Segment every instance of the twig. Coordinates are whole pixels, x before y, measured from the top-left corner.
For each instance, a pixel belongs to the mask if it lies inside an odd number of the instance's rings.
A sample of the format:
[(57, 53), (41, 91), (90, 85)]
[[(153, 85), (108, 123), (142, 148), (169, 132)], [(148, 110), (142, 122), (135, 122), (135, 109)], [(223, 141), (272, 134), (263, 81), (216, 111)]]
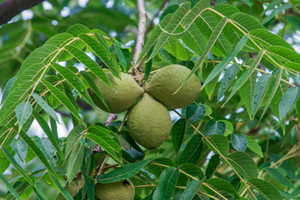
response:
[(217, 4), (215, 1), (211, 0), (210, 1), (210, 5), (213, 6)]
[(136, 44), (135, 48), (135, 52), (134, 56), (133, 61), (132, 61), (134, 65), (138, 64), (136, 63), (138, 59), (139, 55), (141, 52), (144, 46), (144, 41), (146, 29), (147, 15), (144, 4), (144, 1), (142, 0), (137, 0), (137, 9), (139, 13), (139, 18), (138, 27)]
[(114, 122), (115, 118), (116, 120), (118, 115), (116, 114), (109, 114), (108, 118), (107, 119), (104, 124), (107, 125), (108, 125)]
[(152, 20), (151, 21), (149, 26), (146, 31), (147, 34), (153, 27), (154, 23), (154, 18), (155, 20), (156, 16), (157, 18), (160, 12), (165, 6), (166, 4), (169, 0), (164, 0), (164, 1), (161, 5), (159, 9), (156, 13)]
[(15, 16), (20, 13), (24, 10), (28, 9), (42, 2), (44, 0), (6, 0), (0, 4), (0, 25), (1, 25), (8, 22), (9, 21)]

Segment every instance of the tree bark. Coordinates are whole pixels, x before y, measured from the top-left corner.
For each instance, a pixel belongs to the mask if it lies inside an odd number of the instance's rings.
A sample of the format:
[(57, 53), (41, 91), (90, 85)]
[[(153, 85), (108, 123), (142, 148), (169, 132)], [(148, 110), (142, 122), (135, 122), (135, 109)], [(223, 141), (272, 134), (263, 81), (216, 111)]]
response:
[(23, 11), (32, 7), (42, 2), (44, 0), (6, 0), (0, 4), (0, 25), (1, 25), (8, 22), (9, 21), (15, 16)]

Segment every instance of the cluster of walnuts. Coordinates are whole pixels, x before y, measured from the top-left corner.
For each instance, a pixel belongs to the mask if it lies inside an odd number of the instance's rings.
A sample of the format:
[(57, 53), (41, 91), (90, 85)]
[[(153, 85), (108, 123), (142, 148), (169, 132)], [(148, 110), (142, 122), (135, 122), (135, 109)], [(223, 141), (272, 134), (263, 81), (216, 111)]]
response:
[[(180, 90), (175, 94), (175, 92), (182, 84), (189, 75), (191, 70), (181, 65), (170, 65), (164, 67), (157, 72), (146, 86), (145, 90), (137, 84), (135, 80), (129, 75), (125, 73), (121, 73), (121, 80), (117, 78), (110, 72), (106, 74), (113, 88), (109, 87), (106, 83), (99, 78), (94, 80), (96, 85), (103, 97), (107, 106), (105, 106), (94, 91), (90, 89), (90, 95), (96, 105), (101, 109), (107, 112), (114, 113), (119, 113), (131, 109), (128, 115), (127, 126), (129, 133), (136, 142), (145, 148), (151, 150), (158, 148), (167, 138), (170, 133), (172, 126), (172, 122), (167, 108), (174, 109), (181, 108), (189, 105), (197, 98), (201, 91), (201, 87), (200, 80), (193, 74)], [(109, 184), (96, 184), (95, 189), (95, 194), (97, 198), (104, 200), (133, 200), (135, 192), (133, 184), (128, 180), (118, 182)], [(137, 104), (133, 104), (141, 97)]]

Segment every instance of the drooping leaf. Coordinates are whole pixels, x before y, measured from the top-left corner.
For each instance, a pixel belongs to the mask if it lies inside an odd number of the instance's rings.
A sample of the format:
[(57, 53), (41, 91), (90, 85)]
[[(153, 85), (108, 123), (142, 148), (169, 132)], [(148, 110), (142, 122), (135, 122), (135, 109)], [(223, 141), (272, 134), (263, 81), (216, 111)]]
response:
[[(179, 167), (181, 172), (178, 179), (178, 184), (182, 185), (186, 185), (190, 177), (186, 175), (187, 173), (188, 174), (198, 179), (203, 179), (205, 177), (203, 172), (200, 167), (194, 164), (188, 163), (184, 163)], [(183, 172), (185, 172), (185, 175), (184, 173), (181, 173)]]
[(263, 21), (262, 24), (265, 24), (273, 18), (273, 17), (281, 12), (291, 8), (294, 7), (292, 4), (285, 3), (287, 4), (284, 4), (280, 6), (279, 6), (273, 10), (271, 14), (266, 17)]
[(254, 94), (256, 86), (257, 72), (253, 72), (248, 79), (239, 90), (240, 95), (243, 102), (248, 112), (250, 119), (251, 120), (253, 119), (252, 115), (254, 96)]
[(21, 160), (22, 161), (24, 162), (27, 155), (27, 146), (25, 142), (23, 141), (25, 140), (19, 139), (14, 139), (13, 142), (12, 141), (10, 145), (11, 147), (19, 157)]
[(81, 117), (80, 117), (78, 112), (74, 105), (70, 102), (64, 93), (59, 90), (59, 89), (55, 87), (47, 81), (46, 80), (42, 80), (43, 85), (49, 89), (52, 95), (56, 97), (62, 104), (66, 106), (69, 110), (80, 122), (84, 123)]
[(187, 110), (185, 112), (185, 116), (187, 120), (191, 123), (195, 123), (202, 120), (203, 116), (204, 117), (206, 113), (206, 106), (202, 104), (197, 105), (191, 104), (193, 105), (190, 105), (183, 109)]
[(214, 119), (210, 119), (207, 123), (204, 130), (203, 134), (206, 136), (208, 136), (214, 134), (219, 134), (224, 135), (226, 129), (226, 125), (225, 122), (221, 121), (217, 121)]
[(4, 177), (0, 172), (0, 180), (6, 187), (9, 191), (16, 199), (21, 200), (20, 196), (18, 194), (15, 190)]
[(207, 56), (212, 47), (218, 38), (221, 33), (227, 22), (227, 18), (225, 16), (218, 24), (211, 35), (205, 48), (198, 61), (195, 65), (193, 69), (189, 75), (182, 84), (177, 90), (175, 93), (179, 91), (187, 81), (198, 69)]
[(185, 131), (186, 123), (185, 119), (179, 119), (179, 120), (175, 122), (175, 123), (172, 127), (171, 133), (172, 139), (172, 143), (174, 148), (176, 152), (178, 152), (181, 146), (183, 139), (183, 138)]
[(262, 51), (264, 50), (260, 51), (256, 58), (250, 67), (237, 81), (230, 95), (227, 99), (223, 105), (225, 105), (231, 98), (240, 88), (241, 87), (245, 84), (247, 80), (251, 75), (261, 60), (265, 52), (266, 51)]
[(223, 71), (223, 70), (231, 61), (241, 50), (247, 41), (248, 38), (247, 35), (245, 35), (230, 53), (215, 67), (205, 81), (203, 85), (203, 87), (212, 80)]
[(257, 154), (262, 157), (263, 157), (262, 151), (260, 145), (256, 142), (249, 136), (245, 135), (247, 137), (248, 143), (248, 148), (253, 152)]
[(184, 163), (190, 163), (195, 164), (199, 160), (203, 147), (202, 136), (199, 134), (195, 134), (188, 143), (180, 156), (180, 157), (177, 164), (180, 165)]
[(18, 120), (20, 130), (23, 125), (28, 119), (30, 117), (33, 110), (33, 109), (30, 103), (28, 102), (24, 102), (20, 104), (16, 107), (16, 116)]
[(247, 181), (247, 185), (248, 184), (254, 189), (264, 196), (266, 199), (271, 200), (281, 200), (283, 199), (281, 195), (278, 191), (273, 185), (266, 181), (259, 179), (251, 179)]
[(248, 144), (248, 140), (246, 136), (242, 134), (233, 134), (232, 132), (231, 136), (232, 144), (233, 148), (237, 150), (238, 151), (240, 151), (245, 152), (247, 148)]
[(132, 138), (129, 133), (130, 132), (125, 131), (121, 131), (117, 134), (119, 135), (131, 146), (135, 149), (142, 153), (144, 153), (144, 152), (136, 143)]
[(207, 179), (210, 179), (214, 174), (217, 169), (218, 165), (219, 167), (220, 161), (220, 156), (218, 154), (214, 154), (210, 159), (208, 165), (206, 169), (205, 175)]
[(15, 168), (24, 178), (33, 188), (35, 188), (36, 191), (38, 195), (42, 200), (46, 200), (47, 199), (44, 195), (42, 191), (38, 188), (32, 180), (28, 177), (26, 173), (23, 169), (17, 162), (14, 158), (5, 148), (1, 147), (2, 152), (3, 152), (10, 162)]
[(269, 173), (270, 177), (274, 179), (280, 183), (288, 187), (293, 188), (294, 188), (294, 186), (292, 182), (287, 178), (281, 174), (278, 170), (271, 168), (264, 168), (264, 170), (265, 170)]
[(91, 200), (95, 200), (95, 193), (94, 186), (94, 182), (93, 178), (89, 176), (85, 173), (83, 174), (85, 182), (84, 188), (85, 187), (87, 191), (88, 197)]
[(201, 187), (202, 181), (196, 180), (194, 180), (188, 184), (181, 197), (180, 200), (188, 200), (193, 199), (200, 187)]
[(228, 154), (229, 150), (229, 144), (227, 139), (224, 135), (218, 134), (213, 134), (206, 137), (208, 139), (204, 140), (204, 141), (208, 148), (214, 152), (214, 153), (225, 156), (225, 158)]
[(236, 65), (231, 65), (225, 72), (224, 77), (222, 79), (218, 92), (218, 100), (220, 101), (221, 98), (226, 91), (227, 91), (231, 84), (235, 79), (235, 78), (239, 71), (239, 67)]
[[(211, 178), (207, 180), (206, 181), (207, 185), (208, 184), (215, 189), (220, 192), (221, 191), (225, 191), (230, 194), (232, 194), (235, 198), (239, 199), (239, 195), (238, 194), (232, 185), (228, 182), (222, 179), (218, 178)], [(209, 187), (203, 186), (207, 193), (213, 195), (218, 195), (213, 191), (208, 188)]]
[(258, 176), (258, 172), (257, 167), (255, 163), (251, 157), (247, 153), (241, 152), (234, 152), (227, 157), (227, 159), (230, 164), (235, 170), (237, 172), (246, 180), (247, 180), (259, 177)]
[(272, 81), (274, 77), (269, 74), (264, 74), (260, 77), (259, 78), (254, 91), (254, 97), (252, 102), (252, 106), (253, 110), (252, 109), (252, 114), (254, 117), (261, 104), (265, 96), (266, 95)]
[(44, 101), (38, 94), (34, 93), (32, 95), (40, 106), (41, 106), (43, 110), (49, 114), (53, 119), (59, 123), (58, 117), (57, 117), (56, 113), (52, 107), (47, 104), (48, 103)]
[(290, 87), (283, 95), (279, 105), (279, 120), (281, 121), (285, 116), (288, 112), (294, 103), (295, 103), (299, 96), (299, 92), (297, 87)]
[(8, 95), (13, 84), (17, 78), (17, 76), (15, 76), (9, 80), (6, 85), (3, 91), (2, 99), (0, 105), (3, 104)]
[(153, 157), (139, 162), (137, 162), (123, 166), (108, 173), (97, 176), (97, 182), (106, 184), (109, 183), (115, 182), (127, 179), (134, 175), (135, 174), (144, 167), (155, 158)]
[(179, 176), (179, 172), (178, 168), (173, 167), (169, 167), (163, 171), (159, 179), (159, 181), (156, 189), (153, 195), (153, 199), (167, 200), (171, 199), (173, 193), (175, 189), (176, 184)]

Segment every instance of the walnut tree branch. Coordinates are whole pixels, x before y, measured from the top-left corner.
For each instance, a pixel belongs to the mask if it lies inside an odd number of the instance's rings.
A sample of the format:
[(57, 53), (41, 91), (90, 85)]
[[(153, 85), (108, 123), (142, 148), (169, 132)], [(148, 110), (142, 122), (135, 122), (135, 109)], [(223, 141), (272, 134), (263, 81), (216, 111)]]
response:
[(144, 41), (146, 29), (147, 15), (144, 4), (144, 0), (137, 0), (137, 9), (139, 14), (139, 18), (138, 27), (136, 44), (135, 48), (135, 52), (134, 56), (133, 61), (132, 61), (134, 65), (138, 64), (136, 63), (138, 59), (139, 55), (141, 52), (144, 46)]
[(6, 0), (0, 4), (0, 25), (1, 25), (8, 22), (9, 21), (15, 16), (23, 11), (32, 7), (42, 2), (44, 0)]

